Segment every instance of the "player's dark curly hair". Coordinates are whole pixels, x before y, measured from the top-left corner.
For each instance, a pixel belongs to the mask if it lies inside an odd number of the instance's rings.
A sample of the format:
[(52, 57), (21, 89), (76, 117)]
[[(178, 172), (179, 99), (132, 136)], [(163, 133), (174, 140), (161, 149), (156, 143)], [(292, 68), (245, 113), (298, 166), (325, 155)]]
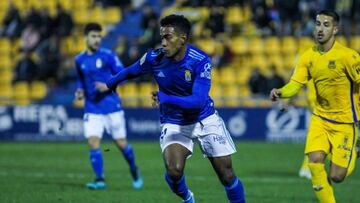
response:
[(171, 14), (173, 15), (169, 15), (161, 19), (160, 24), (160, 26), (165, 27), (169, 26), (174, 27), (177, 32), (182, 32), (180, 33), (186, 34), (187, 39), (189, 39), (191, 28), (191, 24), (188, 19), (181, 15)]
[(335, 25), (338, 25), (340, 21), (340, 17), (339, 16), (335, 11), (331, 10), (322, 10), (318, 12), (317, 15), (324, 15), (329, 16), (333, 18), (333, 21)]
[(86, 24), (84, 30), (84, 34), (86, 35), (91, 31), (96, 31), (101, 32), (102, 30), (102, 28), (100, 24), (96, 23), (92, 23), (94, 22)]

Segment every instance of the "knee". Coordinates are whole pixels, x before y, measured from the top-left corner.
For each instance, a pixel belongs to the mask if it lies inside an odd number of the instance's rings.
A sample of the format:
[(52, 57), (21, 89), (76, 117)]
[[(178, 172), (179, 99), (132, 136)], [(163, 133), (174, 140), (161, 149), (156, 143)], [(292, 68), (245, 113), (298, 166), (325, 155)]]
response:
[(92, 137), (88, 139), (88, 144), (90, 148), (91, 149), (96, 149), (100, 148), (100, 139), (96, 137)]
[(235, 178), (235, 174), (234, 174), (233, 170), (229, 169), (228, 170), (224, 170), (221, 176), (220, 175), (220, 180), (223, 185), (226, 186), (230, 185), (234, 179)]
[(344, 181), (346, 174), (336, 173), (334, 174), (330, 174), (330, 177), (331, 181), (335, 182), (336, 183), (340, 183)]
[(182, 164), (177, 164), (173, 163), (175, 164), (169, 164), (167, 167), (167, 173), (173, 181), (174, 180), (179, 180), (183, 175), (183, 166), (180, 165)]

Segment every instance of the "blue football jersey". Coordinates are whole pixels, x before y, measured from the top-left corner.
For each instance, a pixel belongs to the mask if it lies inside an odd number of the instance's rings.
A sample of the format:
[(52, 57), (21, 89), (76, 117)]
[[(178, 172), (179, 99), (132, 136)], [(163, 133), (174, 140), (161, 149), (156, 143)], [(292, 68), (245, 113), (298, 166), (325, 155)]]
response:
[[(138, 62), (142, 69), (142, 73), (151, 73), (154, 77), (158, 84), (159, 90), (168, 95), (181, 96), (188, 96), (192, 94), (195, 79), (201, 80), (201, 82), (210, 86), (211, 82), (211, 72), (212, 66), (210, 57), (202, 51), (188, 44), (185, 56), (181, 61), (174, 61), (164, 56), (162, 49), (151, 50), (146, 53)], [(174, 104), (160, 104), (160, 119), (161, 123), (170, 123), (184, 125), (193, 124), (211, 115), (215, 112), (213, 100), (212, 100), (207, 91), (205, 99), (207, 103), (199, 109), (186, 109)]]
[(100, 48), (99, 50), (94, 53), (90, 55), (85, 51), (76, 56), (75, 63), (79, 78), (78, 82), (78, 86), (84, 90), (85, 94), (85, 113), (106, 114), (122, 110), (121, 109), (121, 102), (119, 97), (116, 92), (111, 91), (102, 93), (95, 89), (95, 82), (105, 82), (114, 75), (123, 69), (123, 65), (117, 56), (111, 51), (107, 49)]

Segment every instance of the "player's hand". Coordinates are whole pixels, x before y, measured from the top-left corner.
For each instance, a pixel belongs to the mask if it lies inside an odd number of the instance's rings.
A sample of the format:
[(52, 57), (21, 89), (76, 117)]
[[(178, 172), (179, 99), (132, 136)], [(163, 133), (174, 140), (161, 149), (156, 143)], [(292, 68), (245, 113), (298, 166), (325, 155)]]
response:
[(281, 92), (277, 89), (275, 88), (271, 90), (270, 95), (270, 99), (273, 101), (277, 101), (281, 96)]
[(84, 90), (79, 88), (79, 89), (76, 90), (75, 94), (75, 98), (78, 100), (82, 100), (84, 97)]
[(95, 89), (99, 91), (100, 92), (104, 92), (109, 91), (109, 89), (106, 84), (107, 83), (99, 82), (95, 82)]
[(154, 108), (158, 108), (160, 103), (158, 95), (158, 91), (153, 91), (152, 93), (151, 91), (152, 99), (152, 105)]
[(280, 111), (283, 112), (287, 112), (289, 108), (289, 106), (288, 102), (283, 101), (279, 101), (279, 106), (278, 106)]

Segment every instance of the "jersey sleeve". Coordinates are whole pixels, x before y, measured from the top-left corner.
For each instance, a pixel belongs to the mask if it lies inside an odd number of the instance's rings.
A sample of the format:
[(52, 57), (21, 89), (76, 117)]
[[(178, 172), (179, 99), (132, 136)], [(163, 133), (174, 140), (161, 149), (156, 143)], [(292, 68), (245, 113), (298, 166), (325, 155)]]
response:
[(348, 55), (347, 53), (344, 59), (345, 61), (344, 60), (345, 67), (350, 77), (354, 82), (359, 84), (360, 82), (360, 58), (359, 53), (355, 52), (356, 51), (351, 51)]
[(80, 65), (79, 65), (77, 60), (75, 58), (75, 66), (78, 77), (77, 81), (77, 85), (79, 89), (84, 89), (85, 85), (84, 77), (83, 73), (80, 68)]
[(122, 63), (117, 55), (113, 53), (112, 52), (109, 56), (109, 63), (111, 70), (112, 74), (114, 75), (121, 71), (124, 67)]
[(198, 82), (203, 83), (209, 85), (211, 84), (211, 74), (212, 66), (211, 62), (209, 58), (206, 58), (206, 59), (202, 61), (197, 65), (195, 73), (196, 73), (195, 82)]
[(310, 77), (309, 73), (308, 68), (310, 61), (308, 60), (308, 56), (306, 53), (302, 55), (297, 62), (292, 77), (291, 75), (291, 80), (293, 80), (297, 82), (302, 84), (306, 84)]
[(136, 78), (140, 76), (141, 75), (151, 72), (153, 65), (153, 57), (152, 51), (148, 51), (150, 52), (145, 53), (140, 59), (133, 64), (123, 69), (117, 73), (106, 82), (107, 87), (110, 89), (114, 90), (118, 84), (123, 82), (126, 80)]

